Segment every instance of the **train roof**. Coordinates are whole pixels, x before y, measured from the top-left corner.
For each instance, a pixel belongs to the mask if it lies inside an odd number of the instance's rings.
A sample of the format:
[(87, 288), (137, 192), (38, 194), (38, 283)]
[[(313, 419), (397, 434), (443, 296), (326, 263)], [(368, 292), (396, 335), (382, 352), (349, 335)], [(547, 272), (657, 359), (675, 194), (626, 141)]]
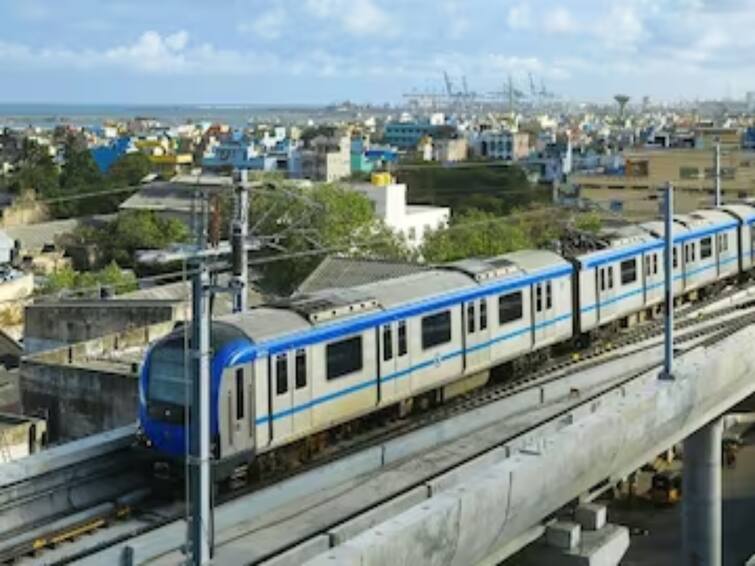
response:
[(448, 269), (434, 269), (429, 271), (410, 275), (394, 279), (362, 285), (359, 289), (375, 297), (383, 308), (389, 308), (447, 293), (475, 287), (479, 285), (468, 275), (459, 271)]
[(215, 322), (228, 324), (237, 328), (252, 341), (256, 342), (281, 336), (293, 332), (307, 330), (312, 326), (299, 314), (294, 311), (281, 308), (269, 307), (258, 307), (243, 313), (236, 313), (219, 317)]
[(690, 213), (689, 216), (698, 219), (705, 220), (710, 224), (732, 224), (737, 222), (729, 213), (716, 209), (702, 209)]
[(755, 220), (755, 206), (749, 203), (738, 203), (736, 204), (729, 204), (721, 207), (722, 210), (728, 211), (744, 222), (747, 222), (751, 220)]
[(554, 252), (546, 250), (535, 249), (537, 250), (522, 250), (511, 252), (497, 257), (499, 258), (509, 260), (521, 268), (524, 272), (529, 273), (555, 267), (560, 267), (569, 266), (570, 262)]

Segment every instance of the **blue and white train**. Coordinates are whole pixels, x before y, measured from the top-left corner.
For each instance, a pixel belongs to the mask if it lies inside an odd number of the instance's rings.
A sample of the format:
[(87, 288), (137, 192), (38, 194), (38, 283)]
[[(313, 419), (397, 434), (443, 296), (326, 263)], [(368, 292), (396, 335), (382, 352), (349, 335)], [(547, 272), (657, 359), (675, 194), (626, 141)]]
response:
[[(663, 300), (663, 228), (660, 222), (653, 222), (620, 230), (603, 249), (566, 258), (545, 250), (519, 251), (490, 259), (469, 259), (394, 279), (347, 289), (336, 289), (293, 298), (284, 305), (262, 307), (216, 319), (212, 324), (211, 398), (212, 402), (211, 427), (215, 460), (226, 469), (379, 410), (401, 406), (428, 394), (440, 400), (485, 383), (492, 369), (586, 335), (610, 324), (657, 309)], [(739, 204), (674, 217), (674, 291), (677, 296), (694, 294), (711, 285), (746, 273), (753, 268), (755, 206)], [(140, 438), (164, 459), (182, 459), (186, 446), (184, 408), (187, 404), (184, 361), (184, 333), (179, 330), (154, 344), (143, 362), (140, 381)]]

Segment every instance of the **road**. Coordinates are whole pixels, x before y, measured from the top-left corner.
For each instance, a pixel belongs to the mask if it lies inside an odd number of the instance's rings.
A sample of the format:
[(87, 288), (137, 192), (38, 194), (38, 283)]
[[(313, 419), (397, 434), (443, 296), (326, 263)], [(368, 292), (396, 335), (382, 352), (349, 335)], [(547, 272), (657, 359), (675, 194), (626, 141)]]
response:
[[(621, 566), (666, 566), (679, 563), (681, 544), (681, 503), (669, 508), (659, 509), (648, 504), (639, 503), (631, 508), (613, 503), (609, 509), (609, 521), (627, 526), (632, 529), (630, 547)], [(723, 469), (723, 526), (724, 566), (742, 566), (749, 557), (755, 553), (755, 537), (751, 528), (755, 520), (755, 435), (751, 433), (745, 440), (746, 444), (739, 453), (735, 467)]]

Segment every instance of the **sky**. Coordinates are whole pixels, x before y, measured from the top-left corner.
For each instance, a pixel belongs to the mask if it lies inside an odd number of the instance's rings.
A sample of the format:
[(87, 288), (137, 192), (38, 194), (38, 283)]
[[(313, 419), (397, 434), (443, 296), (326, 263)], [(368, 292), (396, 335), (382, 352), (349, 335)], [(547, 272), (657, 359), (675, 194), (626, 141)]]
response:
[(704, 98), (742, 98), (747, 90), (755, 90), (755, 0), (423, 0), (0, 0), (0, 102), (174, 104), (321, 104), (350, 99), (357, 102), (399, 102), (404, 92), (443, 88), (443, 71), (447, 71), (457, 86), (465, 75), (470, 90), (482, 93), (501, 91), (509, 74), (522, 88), (529, 87), (529, 75), (566, 100), (610, 101), (615, 93), (671, 101)]

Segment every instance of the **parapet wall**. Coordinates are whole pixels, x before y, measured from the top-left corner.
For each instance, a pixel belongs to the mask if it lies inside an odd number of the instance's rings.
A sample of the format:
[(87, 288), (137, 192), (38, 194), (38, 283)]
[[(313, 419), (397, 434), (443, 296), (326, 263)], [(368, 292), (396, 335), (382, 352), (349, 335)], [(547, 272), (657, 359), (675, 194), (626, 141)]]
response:
[(133, 423), (138, 419), (138, 362), (149, 344), (170, 332), (174, 326), (173, 320), (131, 329), (25, 356), (21, 360), (19, 387), (24, 414), (44, 416), (47, 420), (50, 442), (63, 442)]

